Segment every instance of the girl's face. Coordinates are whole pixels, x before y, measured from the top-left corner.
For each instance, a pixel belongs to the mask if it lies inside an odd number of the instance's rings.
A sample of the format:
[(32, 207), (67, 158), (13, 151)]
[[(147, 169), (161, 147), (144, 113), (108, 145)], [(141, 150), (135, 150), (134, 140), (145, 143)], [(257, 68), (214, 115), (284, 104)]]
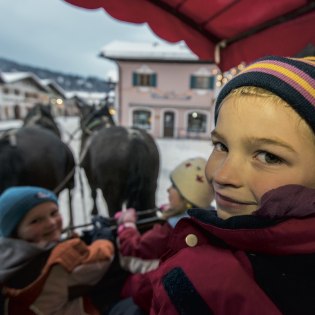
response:
[(172, 185), (167, 189), (168, 193), (169, 203), (170, 209), (175, 210), (181, 211), (185, 211), (187, 208), (187, 204), (186, 200), (182, 197), (176, 187)]
[(22, 220), (17, 229), (17, 237), (26, 241), (39, 244), (44, 246), (51, 242), (55, 242), (60, 240), (62, 231), (62, 219), (59, 210), (58, 205), (53, 202), (46, 202), (38, 205), (28, 212)]
[(269, 100), (260, 97), (246, 96), (238, 97), (232, 96), (224, 102), (219, 114), (216, 127), (212, 133), (213, 151), (209, 158), (206, 169), (207, 179), (213, 184), (218, 212), (218, 216), (224, 219), (238, 215), (250, 214), (258, 209), (262, 195), (272, 189), (288, 184), (298, 184), (315, 189), (315, 143), (314, 134), (304, 120), (289, 107), (282, 104), (274, 104)]

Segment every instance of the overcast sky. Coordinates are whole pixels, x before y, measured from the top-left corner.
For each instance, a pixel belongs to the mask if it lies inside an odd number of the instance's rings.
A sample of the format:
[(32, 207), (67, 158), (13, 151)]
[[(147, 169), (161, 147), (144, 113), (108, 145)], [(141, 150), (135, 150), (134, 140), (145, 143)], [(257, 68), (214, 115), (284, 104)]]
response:
[(160, 41), (147, 26), (122, 22), (112, 18), (103, 10), (86, 10), (71, 5), (61, 0), (0, 0), (0, 57), (7, 58), (17, 62), (73, 74), (105, 78), (108, 72), (116, 69), (115, 63), (99, 57), (98, 54), (103, 46), (114, 40), (154, 41)]

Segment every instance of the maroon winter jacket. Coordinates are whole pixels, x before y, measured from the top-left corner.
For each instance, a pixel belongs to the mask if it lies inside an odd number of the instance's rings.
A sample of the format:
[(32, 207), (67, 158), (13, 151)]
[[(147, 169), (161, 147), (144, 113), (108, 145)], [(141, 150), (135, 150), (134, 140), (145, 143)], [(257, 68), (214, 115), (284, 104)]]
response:
[(121, 291), (121, 298), (126, 298), (131, 296), (134, 290), (137, 291), (139, 283), (139, 276), (141, 279), (141, 274), (153, 269), (156, 269), (159, 264), (161, 256), (166, 252), (170, 237), (173, 227), (167, 222), (160, 224), (155, 224), (152, 229), (142, 234), (136, 229), (131, 227), (126, 228), (119, 233), (119, 245), (121, 257), (120, 261), (123, 267), (132, 273), (126, 280)]
[(209, 212), (200, 209), (189, 210), (190, 219), (183, 219), (176, 225), (170, 240), (170, 248), (158, 269), (144, 275), (139, 275), (138, 286), (134, 286), (133, 296), (136, 303), (152, 315), (199, 314), (232, 315), (304, 315), (315, 314), (315, 190), (295, 185), (287, 185), (271, 191), (263, 196), (261, 208), (252, 215), (237, 216), (224, 220)]
[(152, 229), (142, 234), (135, 228), (126, 228), (121, 232), (119, 234), (120, 253), (124, 256), (129, 256), (136, 257), (144, 259), (159, 259), (167, 249), (168, 241), (173, 228), (168, 222), (161, 224), (155, 224)]

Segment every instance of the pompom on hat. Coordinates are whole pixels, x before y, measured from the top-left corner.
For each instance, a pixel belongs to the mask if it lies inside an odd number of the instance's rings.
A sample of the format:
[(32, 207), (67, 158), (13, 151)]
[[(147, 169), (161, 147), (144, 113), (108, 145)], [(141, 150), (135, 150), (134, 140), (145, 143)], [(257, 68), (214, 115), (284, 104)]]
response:
[(6, 189), (0, 196), (0, 237), (10, 237), (16, 228), (26, 214), (32, 209), (36, 206), (42, 203), (47, 202), (53, 202), (58, 204), (58, 199), (56, 195), (51, 191), (40, 187), (30, 186), (18, 186)]
[(193, 158), (185, 161), (180, 164), (171, 172), (170, 176), (171, 180), (178, 190), (183, 197), (190, 203), (194, 206), (202, 208), (208, 208), (213, 198), (213, 191), (205, 176), (205, 172), (206, 160), (202, 158)]
[(215, 111), (215, 123), (220, 110), (221, 104), (225, 98), (233, 90), (245, 86), (253, 86), (262, 88), (273, 93), (282, 99), (287, 103), (305, 120), (315, 133), (315, 57), (293, 58), (274, 56), (268, 56), (258, 60), (248, 66), (224, 86), (220, 92), (217, 99)]

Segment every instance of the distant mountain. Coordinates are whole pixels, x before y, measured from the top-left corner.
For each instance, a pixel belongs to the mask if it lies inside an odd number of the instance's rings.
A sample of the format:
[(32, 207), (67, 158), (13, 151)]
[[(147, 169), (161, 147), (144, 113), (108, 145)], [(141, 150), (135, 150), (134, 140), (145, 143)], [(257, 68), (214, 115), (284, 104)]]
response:
[(94, 77), (85, 77), (71, 74), (67, 74), (60, 72), (27, 65), (3, 58), (0, 57), (0, 71), (5, 72), (31, 72), (35, 74), (42, 79), (49, 79), (53, 80), (57, 83), (66, 91), (74, 91), (97, 92), (108, 92), (114, 89), (114, 83)]

